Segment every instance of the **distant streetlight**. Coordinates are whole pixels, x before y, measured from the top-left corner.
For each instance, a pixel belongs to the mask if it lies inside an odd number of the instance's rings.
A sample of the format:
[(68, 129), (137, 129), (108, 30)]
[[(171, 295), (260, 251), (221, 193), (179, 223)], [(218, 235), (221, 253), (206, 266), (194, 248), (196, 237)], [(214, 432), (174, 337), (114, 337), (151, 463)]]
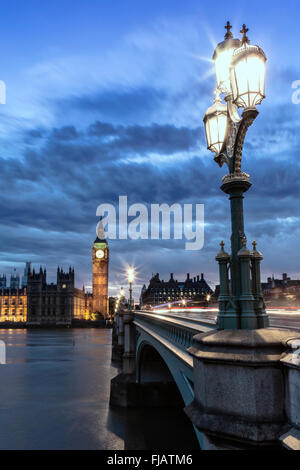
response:
[(127, 276), (129, 284), (129, 291), (130, 295), (129, 304), (129, 310), (132, 310), (133, 305), (132, 304), (132, 284), (134, 280), (135, 276), (135, 272), (134, 268), (130, 267), (127, 271)]
[[(260, 280), (260, 262), (263, 256), (256, 249), (256, 242), (252, 251), (248, 250), (244, 229), (243, 202), (244, 194), (251, 186), (249, 175), (241, 172), (242, 151), (245, 137), (248, 129), (258, 115), (257, 107), (265, 97), (266, 56), (259, 46), (251, 45), (247, 35), (248, 30), (244, 24), (241, 31), (242, 39), (234, 39), (231, 30), (231, 25), (227, 21), (225, 40), (216, 47), (213, 57), (215, 68), (217, 85), (214, 105), (209, 108), (205, 114), (204, 121), (208, 149), (215, 153), (215, 160), (221, 168), (225, 162), (229, 169), (229, 174), (224, 176), (221, 188), (230, 197), (231, 207), (232, 235), (231, 240), (231, 256), (224, 251), (224, 245), (222, 241), (220, 252), (216, 258), (220, 266), (220, 289), (218, 327), (222, 329), (254, 329), (268, 326), (268, 318), (266, 314)], [(237, 108), (244, 108), (241, 117)], [(230, 266), (230, 283), (228, 272)]]

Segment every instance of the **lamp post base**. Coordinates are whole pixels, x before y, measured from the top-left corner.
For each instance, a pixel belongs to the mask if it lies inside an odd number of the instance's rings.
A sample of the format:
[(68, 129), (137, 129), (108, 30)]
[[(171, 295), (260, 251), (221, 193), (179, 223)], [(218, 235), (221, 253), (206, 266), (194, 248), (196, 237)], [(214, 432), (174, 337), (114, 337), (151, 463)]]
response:
[[(290, 447), (299, 445), (296, 422), (299, 418), (299, 367), (293, 358), (293, 352), (290, 348), (291, 341), (300, 340), (300, 334), (294, 331), (270, 328), (265, 330), (241, 331), (216, 331), (198, 335), (193, 338), (193, 346), (187, 351), (193, 356), (195, 383), (194, 387), (195, 399), (185, 410), (195, 427), (205, 435), (203, 450), (214, 449), (265, 449), (281, 448), (281, 441), (286, 441)], [(286, 394), (293, 399), (287, 400)], [(293, 376), (289, 375), (292, 369)], [(289, 435), (285, 433), (290, 429)]]
[[(252, 186), (248, 175), (241, 173), (227, 175), (223, 180), (222, 191), (229, 195), (231, 207), (231, 220), (232, 224), (231, 247), (231, 255), (225, 252), (223, 242), (221, 245), (221, 251), (216, 258), (220, 266), (220, 292), (219, 303), (218, 328), (224, 330), (230, 329), (234, 330), (239, 329), (259, 329), (269, 326), (268, 316), (267, 316), (261, 288), (260, 267), (260, 263), (263, 257), (256, 249), (256, 242), (253, 243), (253, 249), (251, 252), (247, 247), (247, 242), (244, 231), (244, 224), (243, 205), (244, 193)], [(229, 279), (229, 267), (230, 269), (230, 282)]]
[(224, 313), (226, 314), (220, 314), (218, 315), (217, 324), (217, 328), (220, 330), (235, 330), (240, 329), (240, 322), (239, 317), (235, 314), (228, 314)]
[(267, 313), (259, 316), (250, 314), (241, 316), (236, 313), (219, 313), (217, 321), (217, 328), (220, 330), (231, 330), (246, 329), (250, 330), (265, 328), (269, 328), (269, 319)]

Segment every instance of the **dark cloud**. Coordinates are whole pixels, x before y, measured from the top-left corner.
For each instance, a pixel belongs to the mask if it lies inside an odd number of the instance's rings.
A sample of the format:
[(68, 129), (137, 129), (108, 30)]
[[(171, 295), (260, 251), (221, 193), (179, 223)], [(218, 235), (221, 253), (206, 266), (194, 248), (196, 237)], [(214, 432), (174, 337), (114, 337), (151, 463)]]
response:
[(167, 98), (166, 91), (156, 89), (151, 87), (135, 88), (119, 87), (117, 91), (116, 89), (102, 91), (88, 95), (73, 96), (56, 104), (59, 114), (62, 109), (66, 112), (72, 112), (77, 111), (86, 115), (92, 115), (96, 113), (98, 116), (102, 116), (102, 119), (120, 123), (127, 119), (137, 123), (141, 119), (151, 120), (151, 114), (158, 109)]
[(42, 128), (38, 128), (36, 129), (32, 129), (27, 132), (28, 137), (35, 138), (33, 139), (38, 139), (42, 138), (45, 134), (46, 130)]
[(178, 128), (172, 125), (163, 125), (153, 124), (150, 126), (142, 126), (138, 125), (132, 126), (114, 126), (110, 124), (97, 121), (97, 122), (90, 126), (88, 130), (88, 135), (99, 137), (114, 137), (114, 139), (107, 141), (103, 144), (108, 149), (116, 150), (122, 152), (135, 152), (139, 153), (152, 152), (166, 154), (182, 151), (189, 151), (199, 145), (199, 140), (203, 140), (203, 132), (202, 128), (191, 129), (186, 127)]
[(109, 123), (102, 122), (96, 121), (96, 122), (90, 125), (88, 129), (88, 135), (93, 136), (101, 137), (110, 136), (114, 136), (118, 134), (121, 126), (115, 126)]
[(56, 140), (68, 141), (77, 139), (79, 137), (79, 133), (77, 131), (74, 126), (65, 126), (59, 129), (55, 128), (54, 128), (52, 132), (52, 138)]
[[(90, 248), (95, 234), (97, 206), (102, 203), (117, 204), (119, 195), (128, 195), (128, 203), (205, 203), (205, 248), (199, 253), (184, 251), (184, 241), (111, 241), (111, 281), (116, 280), (123, 260), (140, 265), (141, 279), (146, 280), (152, 272), (160, 271), (166, 279), (170, 270), (176, 272), (180, 278), (188, 271), (195, 274), (203, 271), (217, 281), (217, 266), (214, 259), (221, 240), (225, 239), (228, 250), (230, 243), (230, 213), (228, 200), (219, 188), (227, 168), (219, 169), (207, 151), (207, 157), (200, 157), (205, 148), (203, 126), (176, 126), (170, 123), (158, 124), (149, 118), (147, 124), (142, 124), (138, 117), (147, 115), (167, 100), (166, 95), (151, 89), (104, 93), (89, 97), (78, 97), (62, 104), (63, 113), (75, 107), (85, 114), (90, 110), (97, 111), (97, 119), (92, 119), (80, 130), (74, 125), (28, 131), (24, 138), (24, 150), (22, 158), (0, 158), (0, 183), (2, 190), (0, 202), (1, 220), (1, 240), (0, 261), (5, 264), (29, 260), (49, 265), (52, 271), (57, 264), (76, 265), (78, 283), (89, 282), (91, 277)], [(282, 270), (297, 271), (299, 230), (300, 164), (299, 160), (300, 140), (295, 124), (299, 118), (300, 106), (287, 104), (263, 111), (247, 136), (243, 160), (243, 170), (251, 174), (253, 186), (245, 198), (246, 230), (249, 240), (258, 239), (260, 249), (265, 255), (263, 271), (274, 269), (274, 239), (283, 244), (287, 253)], [(193, 89), (187, 99), (201, 100), (201, 95)], [(174, 105), (185, 99), (183, 94), (168, 100)], [(135, 123), (126, 122), (128, 117), (135, 117)]]

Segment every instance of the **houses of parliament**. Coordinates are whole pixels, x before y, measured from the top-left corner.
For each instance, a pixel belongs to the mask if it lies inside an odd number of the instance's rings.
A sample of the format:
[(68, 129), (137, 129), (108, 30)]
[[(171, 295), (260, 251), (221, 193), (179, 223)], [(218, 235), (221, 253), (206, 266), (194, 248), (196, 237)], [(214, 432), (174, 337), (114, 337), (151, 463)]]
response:
[(100, 318), (105, 318), (108, 314), (108, 283), (109, 249), (107, 241), (97, 237), (92, 247), (93, 281), (93, 293), (86, 292), (84, 286), (81, 290), (75, 287), (75, 269), (70, 267), (68, 271), (64, 271), (58, 266), (56, 278), (56, 283), (47, 283), (47, 271), (41, 267), (36, 271), (28, 261), (21, 280), (16, 271), (10, 277), (9, 283), (6, 275), (0, 276), (0, 323), (21, 323), (30, 326), (70, 326), (74, 320), (96, 320)]

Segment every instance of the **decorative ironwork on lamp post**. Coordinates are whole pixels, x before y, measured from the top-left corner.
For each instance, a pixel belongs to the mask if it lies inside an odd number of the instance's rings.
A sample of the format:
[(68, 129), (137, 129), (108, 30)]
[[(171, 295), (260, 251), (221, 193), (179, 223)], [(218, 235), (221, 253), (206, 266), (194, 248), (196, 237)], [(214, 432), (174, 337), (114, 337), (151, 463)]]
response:
[[(268, 317), (266, 313), (261, 286), (260, 273), (260, 263), (263, 257), (256, 249), (256, 242), (253, 243), (253, 250), (247, 249), (247, 240), (244, 232), (243, 195), (251, 187), (250, 176), (241, 171), (241, 164), (243, 145), (247, 131), (254, 121), (258, 114), (256, 106), (265, 98), (265, 72), (266, 56), (260, 47), (251, 45), (247, 35), (248, 30), (244, 24), (241, 31), (242, 39), (234, 39), (231, 32), (232, 26), (227, 21), (225, 39), (216, 47), (213, 57), (215, 66), (217, 85), (214, 105), (209, 108), (205, 114), (204, 119), (208, 149), (215, 153), (215, 160), (221, 168), (224, 163), (228, 166), (229, 174), (223, 177), (221, 189), (229, 196), (231, 207), (231, 221), (232, 225), (231, 246), (231, 255), (225, 252), (223, 241), (221, 245), (221, 250), (215, 259), (219, 262), (220, 282), (220, 290), (218, 324), (218, 329), (253, 329), (268, 327)], [(242, 114), (238, 113), (238, 108), (243, 108)], [(224, 96), (224, 103), (220, 97)]]

